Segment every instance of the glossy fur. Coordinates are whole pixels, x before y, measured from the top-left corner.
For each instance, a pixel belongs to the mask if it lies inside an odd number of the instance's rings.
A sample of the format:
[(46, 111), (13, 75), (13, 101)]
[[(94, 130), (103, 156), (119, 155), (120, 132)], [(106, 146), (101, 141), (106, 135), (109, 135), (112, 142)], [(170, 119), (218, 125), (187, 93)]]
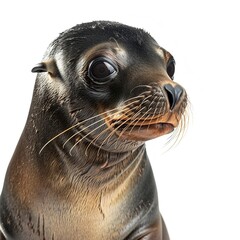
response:
[[(172, 80), (172, 55), (159, 46), (151, 36), (143, 30), (112, 22), (93, 22), (78, 25), (62, 33), (49, 47), (42, 62), (34, 67), (32, 72), (38, 72), (28, 119), (7, 171), (0, 204), (0, 221), (3, 234), (0, 239), (17, 240), (77, 240), (81, 239), (90, 240), (169, 240), (168, 234), (163, 220), (159, 212), (157, 192), (153, 174), (145, 148), (145, 141), (171, 132), (176, 128), (183, 126), (184, 114), (187, 103), (187, 96), (185, 90)], [(91, 78), (90, 63), (99, 57), (113, 63), (114, 74), (99, 82)]]

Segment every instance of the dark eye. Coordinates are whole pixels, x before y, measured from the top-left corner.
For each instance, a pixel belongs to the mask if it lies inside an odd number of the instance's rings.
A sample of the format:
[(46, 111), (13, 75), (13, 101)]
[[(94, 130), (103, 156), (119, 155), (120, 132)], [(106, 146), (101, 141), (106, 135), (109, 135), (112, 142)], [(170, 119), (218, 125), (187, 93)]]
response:
[(170, 78), (173, 79), (174, 78), (175, 68), (175, 60), (173, 59), (171, 60), (170, 60), (167, 66), (167, 72)]
[(100, 57), (95, 59), (90, 63), (88, 70), (88, 75), (90, 79), (94, 82), (98, 84), (104, 84), (110, 80), (112, 80), (117, 74), (117, 68), (115, 64), (109, 59), (104, 57)]

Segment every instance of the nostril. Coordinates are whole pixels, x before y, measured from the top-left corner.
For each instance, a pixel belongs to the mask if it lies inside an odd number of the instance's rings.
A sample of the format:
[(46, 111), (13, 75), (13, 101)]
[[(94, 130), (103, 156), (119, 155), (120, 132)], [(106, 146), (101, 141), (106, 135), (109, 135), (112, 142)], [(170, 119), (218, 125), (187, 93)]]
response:
[(175, 103), (174, 92), (174, 88), (169, 84), (168, 84), (164, 86), (165, 91), (166, 90), (167, 96), (169, 103), (171, 111), (174, 107)]
[(177, 85), (178, 86), (175, 86), (174, 90), (175, 88), (175, 93), (176, 103), (179, 101), (182, 94), (184, 90), (183, 89), (181, 86)]
[(173, 85), (168, 84), (167, 83), (164, 87), (165, 90), (167, 95), (170, 107), (170, 110), (174, 110), (173, 109), (179, 100), (183, 92), (183, 88), (182, 87), (178, 85), (175, 87), (171, 86)]

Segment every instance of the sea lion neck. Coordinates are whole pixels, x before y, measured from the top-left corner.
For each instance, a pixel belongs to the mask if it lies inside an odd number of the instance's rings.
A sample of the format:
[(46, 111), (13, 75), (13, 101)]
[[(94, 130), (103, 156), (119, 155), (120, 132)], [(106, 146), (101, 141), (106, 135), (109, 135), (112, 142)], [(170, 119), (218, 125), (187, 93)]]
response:
[[(107, 152), (102, 151), (97, 153), (97, 149), (91, 148), (89, 154), (84, 156), (80, 154), (69, 157), (62, 155), (61, 149), (58, 153), (58, 156), (48, 170), (50, 175), (59, 177), (56, 171), (60, 174), (64, 172), (63, 176), (66, 180), (66, 186), (72, 185), (74, 178), (74, 184), (77, 188), (82, 186), (82, 184), (91, 185), (91, 188), (101, 188), (107, 186), (109, 189), (110, 185), (108, 184), (112, 184), (116, 187), (119, 182), (123, 182), (124, 180), (119, 181), (119, 178), (128, 178), (132, 173), (136, 171), (140, 171), (140, 165), (145, 165), (146, 158), (146, 154), (145, 145), (142, 146), (132, 151), (125, 152), (121, 153)], [(56, 178), (53, 182), (58, 181)], [(57, 165), (57, 171), (55, 168)]]

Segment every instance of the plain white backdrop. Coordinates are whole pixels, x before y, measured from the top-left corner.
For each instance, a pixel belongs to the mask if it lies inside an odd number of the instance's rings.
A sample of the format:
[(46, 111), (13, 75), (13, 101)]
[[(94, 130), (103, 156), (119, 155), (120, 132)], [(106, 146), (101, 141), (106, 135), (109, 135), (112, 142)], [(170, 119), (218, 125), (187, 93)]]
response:
[(40, 61), (49, 43), (57, 37), (59, 33), (79, 23), (95, 20), (111, 20), (146, 29), (158, 42), (162, 46), (173, 54), (177, 62), (175, 80), (186, 88), (191, 102), (192, 116), (192, 121), (184, 138), (178, 145), (165, 153), (161, 148), (161, 139), (153, 140), (147, 144), (148, 152), (155, 174), (159, 195), (160, 208), (167, 225), (172, 240), (240, 240), (239, 224), (240, 220), (240, 143), (239, 139), (240, 135), (240, 90), (239, 86), (240, 54), (240, 22), (239, 5), (235, 0), (222, 1), (212, 0), (192, 1), (188, 0), (154, 1), (106, 1), (102, 0), (90, 1), (44, 1), (16, 0), (14, 1), (1, 1), (0, 6), (0, 122), (0, 190), (2, 186), (6, 170), (25, 123), (30, 105), (35, 77), (30, 71), (33, 66)]

